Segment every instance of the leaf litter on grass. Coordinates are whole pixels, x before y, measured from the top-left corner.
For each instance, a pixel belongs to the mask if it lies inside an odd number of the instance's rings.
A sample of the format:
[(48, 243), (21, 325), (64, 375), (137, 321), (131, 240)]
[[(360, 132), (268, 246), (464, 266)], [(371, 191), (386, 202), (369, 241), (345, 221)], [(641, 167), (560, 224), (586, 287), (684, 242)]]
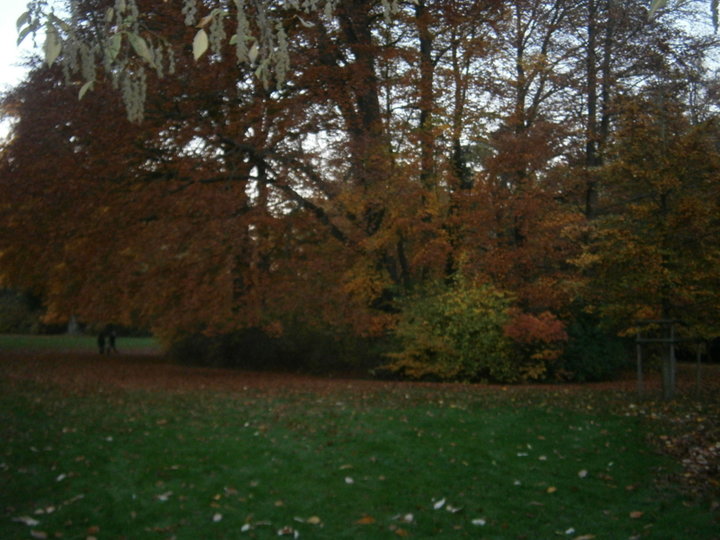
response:
[[(66, 491), (71, 485), (89, 486), (95, 471), (100, 477), (115, 474), (105, 466), (123, 456), (130, 481), (150, 498), (173, 491), (166, 502), (179, 517), (164, 521), (139, 506), (133, 510), (138, 526), (153, 530), (184, 530), (192, 526), (194, 501), (211, 500), (220, 507), (197, 517), (206, 523), (216, 515), (223, 517), (212, 526), (237, 530), (248, 525), (278, 532), (294, 521), (292, 529), (302, 533), (305, 526), (321, 537), (338, 537), (348, 526), (379, 527), (396, 535), (471, 534), (465, 527), (484, 527), (492, 535), (505, 526), (517, 532), (520, 522), (536, 531), (562, 532), (575, 528), (572, 520), (578, 508), (588, 507), (598, 535), (615, 520), (634, 535), (656, 522), (657, 502), (648, 494), (653, 489), (644, 475), (633, 476), (623, 461), (637, 439), (625, 430), (639, 426), (612, 415), (599, 415), (600, 404), (591, 409), (563, 391), (542, 395), (524, 390), (500, 392), (461, 386), (354, 384), (352, 393), (345, 383), (333, 387), (324, 383), (322, 391), (276, 392), (276, 388), (242, 389), (237, 394), (215, 391), (147, 392), (128, 394), (127, 389), (88, 395), (83, 384), (84, 405), (69, 394), (54, 403), (51, 394), (35, 404), (41, 418), (52, 408), (48, 422), (77, 431), (67, 443), (93, 445), (112, 436), (112, 448), (71, 447), (65, 454), (73, 467), (54, 490)], [(354, 481), (347, 493), (327, 492), (324, 472), (331, 469)], [(311, 516), (329, 507), (336, 514), (319, 525), (295, 521), (294, 516)], [(625, 510), (611, 504), (619, 489), (628, 496)], [(44, 449), (49, 439), (28, 433), (33, 440), (24, 444)], [(224, 490), (227, 485), (250, 486), (227, 496)], [(104, 534), (112, 534), (113, 524), (102, 525)], [(3, 469), (15, 470), (8, 455)], [(319, 492), (308, 499), (307, 486)], [(644, 512), (643, 518), (631, 518), (631, 512)], [(414, 516), (407, 524), (396, 516)], [(143, 476), (153, 480), (142, 488)], [(69, 476), (75, 469), (86, 476)], [(444, 499), (443, 504), (433, 513), (434, 505)], [(246, 522), (249, 513), (259, 517)], [(93, 507), (84, 503), (81, 512)], [(272, 504), (282, 498), (284, 506)], [(528, 454), (518, 460), (517, 452)], [(222, 492), (223, 500), (212, 498)], [(158, 474), (164, 483), (157, 486)]]

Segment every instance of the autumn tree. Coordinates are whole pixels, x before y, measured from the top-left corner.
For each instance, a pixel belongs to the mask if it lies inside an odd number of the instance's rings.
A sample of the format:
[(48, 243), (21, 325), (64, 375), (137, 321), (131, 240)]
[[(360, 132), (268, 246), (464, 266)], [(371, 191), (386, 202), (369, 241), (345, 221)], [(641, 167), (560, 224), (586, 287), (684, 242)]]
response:
[(719, 190), (718, 178), (720, 162), (716, 146), (717, 128), (714, 122), (691, 125), (677, 103), (660, 89), (653, 98), (625, 99), (619, 127), (613, 141), (612, 161), (603, 169), (606, 189), (601, 200), (603, 215), (596, 224), (595, 238), (579, 261), (590, 269), (593, 306), (605, 319), (629, 330), (641, 319), (679, 319), (685, 321), (696, 336), (713, 337), (720, 331), (717, 325), (718, 303), (716, 284), (718, 280)]
[[(660, 19), (650, 24), (643, 2), (618, 3), (610, 0), (418, 1), (345, 0), (270, 4), (237, 0), (219, 5), (188, 0), (158, 3), (147, 0), (72, 0), (66, 20), (47, 14), (39, 1), (19, 20), (21, 33), (30, 33), (45, 21), (45, 66), (36, 65), (26, 82), (6, 97), (3, 106), (18, 120), (2, 155), (0, 261), (3, 284), (38, 293), (47, 304), (49, 319), (77, 318), (151, 326), (171, 340), (194, 334), (218, 335), (250, 329), (274, 336), (310, 328), (333, 336), (387, 337), (424, 300), (416, 293), (436, 289), (469, 298), (490, 289), (507, 299), (507, 312), (487, 314), (491, 320), (509, 320), (504, 336), (515, 341), (511, 348), (539, 362), (511, 361), (530, 378), (552, 372), (564, 321), (572, 319), (580, 283), (599, 272), (583, 274), (567, 261), (601, 250), (600, 234), (588, 243), (588, 222), (600, 219), (602, 207), (622, 202), (627, 175), (606, 168), (624, 162), (620, 141), (640, 139), (616, 121), (622, 97), (660, 80), (673, 80), (675, 95), (696, 96), (702, 77), (680, 92), (691, 70), (697, 73), (713, 41), (696, 40)], [(695, 108), (704, 120), (712, 116), (712, 107)], [(681, 63), (692, 51), (692, 66)]]

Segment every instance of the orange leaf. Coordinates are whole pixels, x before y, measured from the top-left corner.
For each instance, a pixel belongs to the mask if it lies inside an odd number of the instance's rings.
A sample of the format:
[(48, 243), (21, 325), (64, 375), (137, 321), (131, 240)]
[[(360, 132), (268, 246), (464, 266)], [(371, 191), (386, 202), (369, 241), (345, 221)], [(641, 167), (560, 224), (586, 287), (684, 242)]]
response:
[(356, 521), (356, 524), (366, 525), (375, 523), (375, 519), (372, 516), (366, 515)]

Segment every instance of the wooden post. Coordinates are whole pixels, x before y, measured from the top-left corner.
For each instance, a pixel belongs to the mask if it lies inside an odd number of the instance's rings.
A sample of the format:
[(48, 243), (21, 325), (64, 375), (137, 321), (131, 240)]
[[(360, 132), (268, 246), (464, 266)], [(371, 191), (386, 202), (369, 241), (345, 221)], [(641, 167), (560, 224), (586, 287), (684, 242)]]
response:
[(674, 330), (673, 323), (669, 322), (670, 337), (667, 341), (668, 345), (663, 354), (662, 376), (663, 392), (663, 399), (670, 400), (674, 398), (675, 384), (675, 363)]
[(642, 396), (644, 390), (643, 385), (642, 353), (641, 336), (640, 331), (638, 330), (636, 341), (637, 368), (637, 390), (639, 395)]
[(662, 352), (662, 385), (663, 399), (668, 400), (673, 399), (675, 394), (676, 380), (676, 356), (675, 346), (677, 342), (674, 324), (681, 321), (666, 319), (659, 320), (648, 320), (640, 321), (640, 324), (647, 325), (658, 325), (661, 333), (661, 337), (651, 337), (643, 338), (638, 328), (636, 340), (638, 380), (638, 391), (641, 392), (643, 388), (642, 359), (642, 346), (645, 344), (660, 344)]
[(670, 323), (670, 369), (671, 395), (670, 400), (673, 397), (676, 389), (677, 370), (676, 351), (676, 343), (675, 328), (674, 323)]
[(696, 390), (699, 391), (701, 383), (701, 361), (702, 351), (704, 343), (699, 341), (697, 345), (696, 362)]

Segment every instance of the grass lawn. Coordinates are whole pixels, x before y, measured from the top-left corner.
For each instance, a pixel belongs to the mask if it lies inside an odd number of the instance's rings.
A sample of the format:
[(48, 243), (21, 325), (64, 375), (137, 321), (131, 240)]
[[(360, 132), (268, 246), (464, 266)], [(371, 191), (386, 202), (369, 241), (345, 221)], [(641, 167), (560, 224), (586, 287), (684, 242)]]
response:
[[(0, 353), (4, 351), (9, 352), (22, 351), (45, 352), (68, 351), (94, 353), (98, 352), (97, 341), (97, 336), (87, 335), (69, 335), (65, 334), (55, 335), (32, 335), (10, 334), (0, 334)], [(117, 337), (117, 348), (122, 352), (131, 352), (150, 350), (159, 351), (159, 343), (153, 338)]]
[(471, 386), (380, 384), (338, 381), (320, 390), (313, 387), (286, 389), (280, 379), (273, 388), (239, 384), (233, 389), (137, 389), (64, 385), (13, 378), (14, 361), (0, 360), (0, 538), (274, 538), (286, 533), (288, 537), (340, 539), (425, 538), (650, 538), (707, 539), (720, 537), (720, 528), (706, 502), (692, 501), (664, 479), (679, 471), (672, 460), (653, 451), (647, 444), (648, 422), (635, 404), (612, 402), (602, 393), (569, 393), (561, 389), (523, 391)]

